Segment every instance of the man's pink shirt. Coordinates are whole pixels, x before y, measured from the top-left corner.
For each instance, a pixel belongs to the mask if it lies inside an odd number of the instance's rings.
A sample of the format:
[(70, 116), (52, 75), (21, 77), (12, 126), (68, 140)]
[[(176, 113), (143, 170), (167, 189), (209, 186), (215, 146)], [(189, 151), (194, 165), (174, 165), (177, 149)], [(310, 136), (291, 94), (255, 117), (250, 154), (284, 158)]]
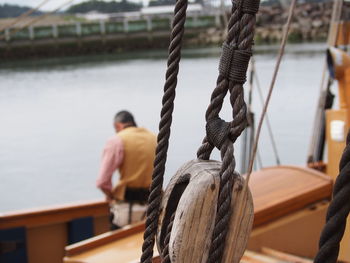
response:
[(116, 135), (108, 140), (103, 151), (100, 170), (99, 175), (96, 182), (96, 186), (101, 189), (107, 190), (108, 191), (112, 191), (112, 178), (113, 174), (120, 166), (123, 160), (124, 152), (124, 146), (122, 141), (119, 136)]

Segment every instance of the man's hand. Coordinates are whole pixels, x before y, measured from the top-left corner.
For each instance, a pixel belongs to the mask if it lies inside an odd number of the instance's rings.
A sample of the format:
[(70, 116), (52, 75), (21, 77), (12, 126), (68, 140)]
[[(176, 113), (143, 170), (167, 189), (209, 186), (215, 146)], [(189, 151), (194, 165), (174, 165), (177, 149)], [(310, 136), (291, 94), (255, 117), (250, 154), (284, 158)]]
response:
[(111, 191), (107, 189), (101, 189), (105, 195), (106, 197), (106, 201), (110, 202), (111, 201), (114, 199), (113, 195)]

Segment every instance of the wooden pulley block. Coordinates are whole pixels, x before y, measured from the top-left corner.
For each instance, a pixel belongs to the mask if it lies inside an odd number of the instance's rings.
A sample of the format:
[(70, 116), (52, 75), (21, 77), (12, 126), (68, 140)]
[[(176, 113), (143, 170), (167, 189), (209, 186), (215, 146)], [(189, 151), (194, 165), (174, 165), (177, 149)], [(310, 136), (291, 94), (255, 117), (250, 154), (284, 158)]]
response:
[[(205, 263), (207, 262), (216, 215), (220, 181), (219, 174), (221, 163), (216, 161), (192, 160), (182, 166), (172, 178), (164, 193), (162, 203), (157, 238), (158, 251), (163, 251), (165, 238), (167, 234), (167, 229), (172, 215), (175, 214), (172, 228), (170, 233), (169, 252), (170, 258), (172, 263)], [(238, 263), (243, 255), (245, 250), (253, 223), (254, 213), (253, 203), (251, 194), (249, 190), (243, 195), (242, 187), (244, 179), (240, 176), (234, 185), (231, 204), (231, 218), (228, 226), (229, 230), (227, 238), (222, 263)]]

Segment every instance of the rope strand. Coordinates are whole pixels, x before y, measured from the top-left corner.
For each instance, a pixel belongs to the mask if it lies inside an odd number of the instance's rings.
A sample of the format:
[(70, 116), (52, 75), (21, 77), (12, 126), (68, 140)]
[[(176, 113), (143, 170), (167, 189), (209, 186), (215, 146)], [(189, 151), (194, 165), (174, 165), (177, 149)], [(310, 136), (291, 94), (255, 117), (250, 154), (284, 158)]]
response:
[[(269, 90), (263, 109), (262, 114), (260, 118), (255, 138), (253, 147), (252, 156), (250, 159), (247, 176), (242, 191), (242, 195), (245, 196), (248, 190), (248, 185), (253, 168), (253, 165), (259, 148), (257, 148), (263, 123), (267, 110), (272, 94), (279, 68), (284, 52), (292, 17), (293, 15), (297, 0), (292, 0), (289, 11), (288, 17), (283, 34), (283, 36), (276, 64), (272, 78)], [(238, 218), (243, 214), (243, 207), (242, 203), (238, 203)], [(235, 227), (240, 227), (236, 225)]]
[[(213, 119), (218, 116), (221, 110), (223, 105), (224, 99), (228, 91), (228, 80), (223, 75), (219, 74), (216, 87), (213, 92), (211, 98), (210, 104), (207, 109), (205, 117), (207, 122), (211, 119)], [(231, 11), (231, 15), (228, 24), (228, 32), (226, 42), (229, 43), (234, 43), (237, 41), (237, 37), (239, 33), (239, 21), (241, 17), (240, 9), (239, 11), (238, 7), (242, 4), (233, 2), (232, 10)], [(200, 159), (204, 160), (208, 160), (212, 151), (215, 147), (211, 144), (210, 144), (207, 137), (205, 137), (200, 148), (198, 149), (197, 156)]]
[[(255, 15), (259, 5), (258, 1), (247, 1), (243, 2), (239, 1), (233, 3), (232, 13), (229, 21), (227, 39), (224, 44), (219, 69), (219, 75), (217, 81), (217, 85), (212, 94), (210, 104), (206, 112), (207, 131), (207, 135), (197, 153), (198, 158), (206, 160), (210, 158), (210, 155), (214, 147), (220, 149), (222, 164), (220, 172), (220, 185), (216, 216), (209, 253), (208, 263), (221, 262), (225, 245), (225, 242), (228, 231), (228, 226), (231, 215), (231, 200), (233, 185), (239, 175), (235, 171), (236, 164), (233, 144), (240, 135), (247, 125), (247, 107), (244, 100), (243, 84), (245, 80), (254, 35), (255, 21)], [(228, 91), (230, 92), (230, 101), (232, 108), (232, 121), (228, 123), (220, 119), (219, 114), (222, 108), (224, 99)]]
[(171, 261), (169, 253), (169, 244), (170, 240), (171, 232), (172, 229), (175, 216), (175, 210), (171, 217), (168, 225), (166, 231), (166, 233), (164, 241), (164, 248), (162, 252), (162, 263), (171, 263)]
[(186, 18), (187, 0), (178, 0), (175, 5), (174, 16), (171, 35), (170, 39), (169, 52), (166, 75), (166, 79), (164, 87), (164, 93), (162, 101), (161, 120), (160, 119), (158, 138), (157, 137), (158, 144), (156, 150), (156, 155), (154, 163), (154, 168), (150, 190), (150, 194), (148, 202), (149, 204), (147, 211), (146, 228), (144, 234), (144, 240), (142, 250), (141, 263), (152, 263), (153, 249), (155, 241), (155, 237), (158, 227), (159, 213), (161, 201), (161, 195), (163, 184), (166, 160), (167, 160), (167, 152), (169, 144), (170, 130), (172, 119), (172, 115), (174, 107), (175, 93), (177, 82), (177, 77), (179, 69), (179, 64), (181, 57), (181, 45), (184, 32), (184, 26)]
[(337, 262), (340, 246), (340, 242), (342, 239), (346, 226), (347, 219), (350, 209), (350, 204), (349, 200), (350, 196), (350, 130), (347, 137), (347, 144), (342, 155), (339, 167), (340, 172), (335, 182), (333, 192), (333, 198), (328, 208), (326, 219), (326, 223), (320, 237), (319, 246), (319, 250), (315, 258), (314, 263), (333, 263)]

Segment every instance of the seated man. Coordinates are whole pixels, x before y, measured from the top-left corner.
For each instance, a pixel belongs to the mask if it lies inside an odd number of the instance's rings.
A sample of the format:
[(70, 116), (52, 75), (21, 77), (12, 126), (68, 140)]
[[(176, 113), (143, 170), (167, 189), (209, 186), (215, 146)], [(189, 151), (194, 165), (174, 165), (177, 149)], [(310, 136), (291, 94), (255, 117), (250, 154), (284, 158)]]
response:
[[(114, 127), (117, 134), (108, 140), (103, 152), (100, 172), (96, 183), (97, 187), (101, 189), (106, 196), (107, 200), (111, 202), (111, 211), (114, 217), (113, 224), (119, 227), (144, 219), (147, 201), (149, 193), (149, 187), (151, 183), (153, 170), (153, 162), (155, 157), (156, 141), (156, 136), (146, 129), (137, 127), (136, 123), (132, 114), (127, 111), (119, 111), (114, 118)], [(112, 178), (113, 174), (118, 168), (120, 177), (118, 182), (114, 188), (112, 186)]]

